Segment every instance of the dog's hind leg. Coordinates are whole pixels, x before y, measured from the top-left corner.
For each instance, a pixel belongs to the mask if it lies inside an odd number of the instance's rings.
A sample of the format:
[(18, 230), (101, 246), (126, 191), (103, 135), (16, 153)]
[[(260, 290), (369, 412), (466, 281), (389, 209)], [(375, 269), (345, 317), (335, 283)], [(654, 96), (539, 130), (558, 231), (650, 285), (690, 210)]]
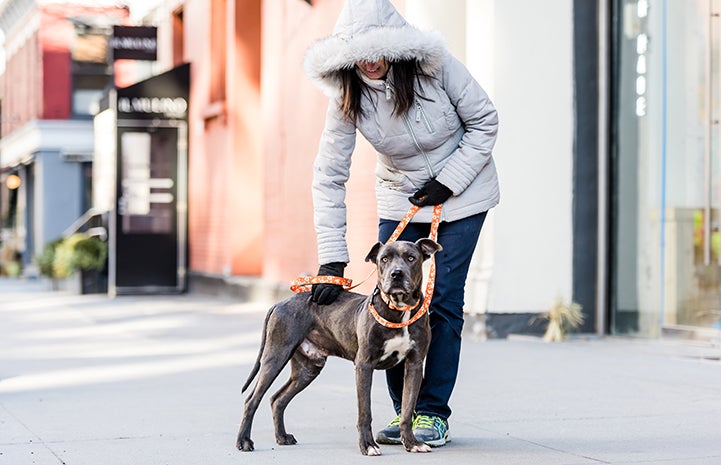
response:
[(240, 450), (245, 451), (250, 451), (254, 450), (254, 444), (250, 437), (253, 419), (262, 398), (290, 359), (291, 355), (295, 348), (291, 347), (284, 350), (284, 354), (274, 354), (268, 357), (264, 354), (257, 382), (250, 396), (246, 399), (245, 403), (244, 412), (239, 431), (236, 443), (236, 447)]
[(235, 446), (240, 450), (251, 451), (255, 448), (250, 436), (253, 418), (262, 398), (291, 358), (296, 349), (303, 339), (310, 324), (310, 318), (288, 318), (288, 312), (292, 312), (292, 308), (278, 306), (269, 320), (265, 332), (266, 342), (260, 358), (260, 365), (256, 384), (252, 392), (245, 402), (244, 412)]
[(303, 390), (318, 376), (325, 364), (327, 356), (319, 352), (307, 341), (303, 341), (291, 359), (291, 373), (289, 379), (271, 398), (271, 406), (275, 430), (276, 441), (280, 445), (293, 445), (297, 442), (294, 436), (286, 432), (284, 421), (284, 412), (289, 403), (297, 394)]

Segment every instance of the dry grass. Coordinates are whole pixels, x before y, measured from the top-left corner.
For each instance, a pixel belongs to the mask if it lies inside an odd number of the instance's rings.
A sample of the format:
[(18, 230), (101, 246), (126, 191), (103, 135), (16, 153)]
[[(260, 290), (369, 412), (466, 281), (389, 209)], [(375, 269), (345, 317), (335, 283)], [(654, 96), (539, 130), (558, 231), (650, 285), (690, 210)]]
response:
[(542, 316), (548, 320), (548, 326), (543, 338), (547, 342), (559, 342), (564, 340), (569, 332), (576, 330), (583, 323), (584, 319), (581, 305), (575, 302), (565, 303), (563, 299), (559, 298), (548, 312), (544, 313)]

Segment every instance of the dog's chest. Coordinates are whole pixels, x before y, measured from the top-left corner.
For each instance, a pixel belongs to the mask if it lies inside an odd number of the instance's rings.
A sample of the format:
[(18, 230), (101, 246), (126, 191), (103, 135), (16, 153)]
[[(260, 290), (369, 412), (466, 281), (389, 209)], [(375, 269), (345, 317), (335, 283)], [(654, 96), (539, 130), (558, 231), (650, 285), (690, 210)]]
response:
[(410, 337), (410, 335), (407, 328), (404, 328), (400, 334), (392, 338), (385, 341), (383, 345), (383, 351), (380, 358), (381, 362), (385, 361), (394, 356), (399, 360), (404, 359), (406, 355), (412, 348), (414, 344)]

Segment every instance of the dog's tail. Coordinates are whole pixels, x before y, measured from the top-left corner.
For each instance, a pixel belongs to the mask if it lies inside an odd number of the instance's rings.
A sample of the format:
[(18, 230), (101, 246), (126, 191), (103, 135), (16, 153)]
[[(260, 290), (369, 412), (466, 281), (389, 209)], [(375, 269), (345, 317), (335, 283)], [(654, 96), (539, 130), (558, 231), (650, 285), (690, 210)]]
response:
[(274, 305), (268, 312), (264, 320), (262, 336), (261, 344), (257, 358), (255, 364), (250, 373), (249, 376), (241, 390), (241, 394), (245, 392), (259, 371), (261, 358), (263, 353), (266, 341), (267, 328), (268, 322), (272, 314), (275, 309)]

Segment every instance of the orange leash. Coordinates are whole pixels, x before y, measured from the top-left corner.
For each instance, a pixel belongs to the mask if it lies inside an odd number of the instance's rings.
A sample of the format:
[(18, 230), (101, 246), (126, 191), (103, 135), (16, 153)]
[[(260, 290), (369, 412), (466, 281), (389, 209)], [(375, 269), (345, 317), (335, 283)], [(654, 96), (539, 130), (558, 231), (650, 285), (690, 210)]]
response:
[[(406, 327), (413, 323), (427, 313), (431, 302), (434, 290), (436, 270), (435, 263), (435, 256), (432, 256), (430, 269), (422, 306), (410, 319), (405, 322), (397, 323), (390, 322), (379, 315), (372, 304), (369, 305), (369, 310), (376, 320), (382, 325), (386, 327), (396, 329)], [(333, 276), (324, 276), (302, 277), (297, 278), (292, 282), (290, 287), (291, 291), (298, 293), (310, 291), (313, 284), (332, 284), (341, 285), (346, 290), (350, 290), (360, 285), (372, 276), (375, 271), (375, 268), (369, 276), (356, 286), (352, 286), (352, 279)], [(417, 206), (413, 205), (404, 216), (386, 243), (390, 243), (396, 241), (414, 216), (422, 208)], [(429, 238), (436, 241), (441, 215), (442, 205), (434, 205)], [(398, 311), (408, 311), (411, 309), (402, 309)]]
[[(380, 316), (371, 302), (369, 306), (369, 310), (378, 323), (388, 328), (397, 329), (407, 327), (415, 322), (428, 312), (434, 291), (436, 271), (435, 262), (435, 256), (432, 256), (428, 279), (421, 308), (407, 321), (398, 323), (391, 322)], [(414, 205), (405, 216), (389, 239), (389, 243), (397, 240), (403, 230), (420, 208)], [(429, 238), (436, 241), (440, 220), (442, 205), (436, 205), (434, 207)], [(408, 311), (411, 309), (402, 309), (398, 311)]]

